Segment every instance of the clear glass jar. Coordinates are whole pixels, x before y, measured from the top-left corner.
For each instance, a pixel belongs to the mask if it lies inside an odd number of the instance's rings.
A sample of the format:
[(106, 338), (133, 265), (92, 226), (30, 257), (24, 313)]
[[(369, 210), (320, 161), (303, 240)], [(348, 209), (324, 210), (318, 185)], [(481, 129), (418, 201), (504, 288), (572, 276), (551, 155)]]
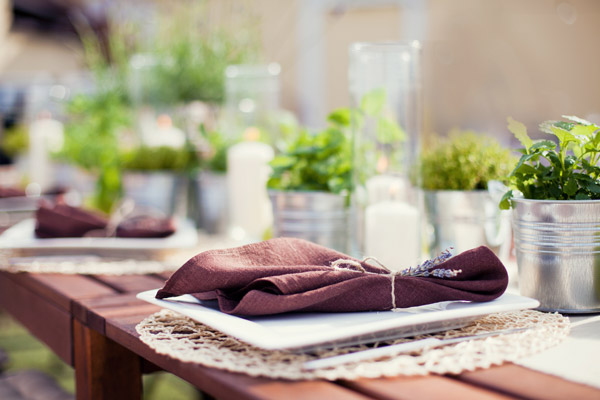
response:
[(420, 43), (416, 41), (387, 43), (355, 43), (350, 46), (349, 84), (352, 101), (352, 116), (354, 151), (354, 179), (353, 208), (355, 220), (353, 251), (359, 257), (369, 256), (374, 257), (393, 271), (415, 265), (421, 260), (421, 229), (422, 201), (418, 189), (416, 166), (419, 154), (422, 119), (420, 57)]
[[(248, 127), (257, 127), (263, 135), (272, 136), (274, 127), (274, 117), (280, 108), (280, 65), (275, 63), (260, 65), (231, 65), (226, 68), (225, 75), (225, 102), (221, 127), (224, 134), (235, 140), (242, 137)], [(272, 137), (261, 137), (261, 140), (272, 142)]]

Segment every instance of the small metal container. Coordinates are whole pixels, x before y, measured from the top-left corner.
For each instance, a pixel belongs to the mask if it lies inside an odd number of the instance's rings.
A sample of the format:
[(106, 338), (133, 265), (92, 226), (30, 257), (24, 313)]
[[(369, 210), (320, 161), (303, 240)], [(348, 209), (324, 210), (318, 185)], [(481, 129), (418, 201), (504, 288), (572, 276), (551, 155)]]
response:
[(501, 258), (508, 258), (511, 238), (510, 212), (499, 210), (497, 203), (486, 190), (478, 191), (424, 191), (427, 221), (431, 229), (430, 256), (434, 257), (446, 249), (452, 247), (458, 253), (483, 245), (489, 247)]
[(207, 171), (203, 171), (196, 177), (196, 203), (197, 211), (196, 220), (199, 228), (210, 234), (223, 234), (227, 231), (228, 204), (226, 175), (223, 173), (215, 173)]
[(348, 213), (345, 196), (322, 192), (286, 191), (278, 191), (270, 190), (269, 195), (273, 209), (273, 230), (274, 237), (290, 237), (301, 238), (343, 252), (347, 252), (348, 238)]
[(123, 184), (125, 197), (131, 198), (135, 201), (136, 206), (152, 208), (160, 211), (167, 215), (172, 215), (185, 216), (187, 204), (187, 183), (185, 177), (175, 173), (163, 171), (155, 171), (151, 172), (127, 172), (123, 174)]
[(591, 313), (600, 312), (600, 200), (582, 201), (561, 201), (512, 199), (514, 239), (519, 273), (519, 287), (521, 294), (540, 300), (542, 310), (570, 313)]

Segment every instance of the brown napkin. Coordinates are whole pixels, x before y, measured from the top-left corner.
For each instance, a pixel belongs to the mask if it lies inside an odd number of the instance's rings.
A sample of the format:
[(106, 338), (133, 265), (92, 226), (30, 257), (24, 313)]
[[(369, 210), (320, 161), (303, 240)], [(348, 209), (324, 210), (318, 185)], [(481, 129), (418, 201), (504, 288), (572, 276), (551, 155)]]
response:
[(363, 262), (362, 266), (367, 272), (331, 267), (332, 262), (341, 259), (356, 260), (342, 253), (300, 239), (280, 238), (236, 248), (203, 252), (192, 258), (173, 274), (156, 296), (160, 299), (189, 293), (204, 300), (217, 298), (221, 311), (231, 314), (250, 315), (264, 315), (295, 311), (338, 312), (391, 310), (395, 302), (397, 309), (449, 300), (489, 301), (499, 297), (506, 289), (508, 282), (507, 270), (490, 249), (482, 247), (464, 252), (438, 265), (436, 269), (463, 270), (455, 278), (393, 276), (382, 268)]
[(46, 238), (82, 237), (90, 231), (104, 229), (107, 224), (107, 218), (101, 214), (75, 207), (70, 206), (59, 202), (54, 204), (47, 201), (41, 201), (36, 212), (36, 224), (35, 233), (38, 238)]
[(174, 222), (171, 218), (160, 218), (149, 216), (137, 216), (125, 220), (118, 225), (116, 232), (116, 237), (141, 238), (163, 238), (169, 236), (175, 232), (176, 228)]
[(26, 195), (26, 193), (23, 189), (11, 187), (4, 187), (0, 186), (0, 198), (18, 197), (22, 197)]

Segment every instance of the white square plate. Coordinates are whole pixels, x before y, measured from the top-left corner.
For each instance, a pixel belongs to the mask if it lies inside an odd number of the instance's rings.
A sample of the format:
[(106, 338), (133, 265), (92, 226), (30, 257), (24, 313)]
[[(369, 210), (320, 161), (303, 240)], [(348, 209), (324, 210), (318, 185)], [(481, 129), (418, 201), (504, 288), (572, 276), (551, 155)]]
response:
[(177, 229), (174, 234), (164, 238), (129, 238), (107, 237), (54, 238), (36, 238), (35, 233), (35, 219), (28, 219), (15, 224), (0, 235), (0, 248), (19, 250), (19, 254), (25, 256), (65, 254), (94, 254), (102, 256), (125, 257), (135, 254), (145, 254), (150, 255), (172, 250), (191, 248), (197, 245), (198, 239), (198, 234), (192, 222), (187, 220), (176, 220)]
[(372, 342), (457, 328), (487, 314), (506, 311), (513, 311), (538, 307), (540, 302), (533, 299), (506, 293), (496, 300), (481, 303), (457, 301), (443, 302), (395, 311), (336, 313), (292, 313), (255, 317), (243, 317), (226, 314), (219, 311), (217, 301), (201, 301), (189, 295), (160, 300), (155, 298), (156, 290), (150, 290), (136, 295), (140, 299), (180, 313), (249, 344), (269, 350), (283, 350), (306, 351), (321, 348)]

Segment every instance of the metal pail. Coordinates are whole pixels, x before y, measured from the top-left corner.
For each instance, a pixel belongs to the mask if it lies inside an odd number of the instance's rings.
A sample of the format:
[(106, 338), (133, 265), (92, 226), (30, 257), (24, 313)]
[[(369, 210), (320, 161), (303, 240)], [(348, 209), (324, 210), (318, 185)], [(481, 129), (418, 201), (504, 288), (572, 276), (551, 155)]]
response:
[(269, 195), (273, 209), (273, 231), (274, 237), (292, 237), (301, 238), (346, 253), (348, 238), (348, 211), (346, 205), (346, 197), (339, 195), (324, 192), (278, 191), (270, 190)]
[(210, 234), (223, 234), (227, 231), (228, 204), (226, 175), (223, 173), (215, 173), (207, 171), (203, 171), (196, 177), (196, 190), (197, 222), (199, 228)]
[(425, 203), (428, 224), (431, 228), (430, 253), (432, 257), (451, 247), (458, 253), (483, 245), (489, 247), (501, 258), (508, 258), (511, 239), (510, 212), (499, 210), (497, 201), (493, 199), (486, 190), (479, 191), (424, 191)]
[(521, 294), (540, 300), (542, 310), (570, 313), (600, 312), (600, 200), (582, 201), (562, 201), (513, 199), (513, 223), (515, 245), (519, 275), (519, 287)]
[(186, 202), (186, 181), (184, 177), (174, 173), (168, 172), (159, 171), (155, 172), (127, 172), (123, 174), (123, 184), (125, 197), (134, 199), (136, 206), (151, 208), (158, 210), (167, 215), (185, 215)]

